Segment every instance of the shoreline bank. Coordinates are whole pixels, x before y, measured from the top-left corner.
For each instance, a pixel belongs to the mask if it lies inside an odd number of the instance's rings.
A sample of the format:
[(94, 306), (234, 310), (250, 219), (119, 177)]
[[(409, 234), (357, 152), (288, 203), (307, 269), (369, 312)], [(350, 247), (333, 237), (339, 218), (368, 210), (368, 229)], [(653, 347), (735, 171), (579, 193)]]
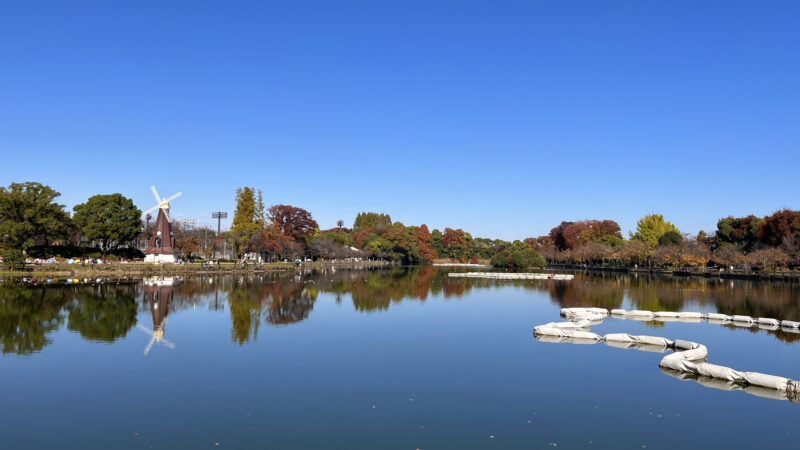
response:
[(553, 269), (592, 272), (613, 272), (688, 277), (694, 276), (708, 278), (738, 279), (749, 280), (776, 281), (783, 281), (800, 282), (800, 272), (794, 271), (767, 272), (763, 273), (749, 271), (733, 270), (701, 270), (679, 269), (665, 269), (633, 267), (621, 267), (597, 266), (566, 264), (548, 264), (547, 269)]
[(384, 267), (390, 266), (391, 262), (383, 261), (344, 262), (318, 262), (304, 262), (300, 264), (288, 263), (241, 264), (223, 263), (207, 266), (197, 263), (179, 265), (169, 264), (158, 264), (137, 262), (124, 264), (116, 263), (90, 266), (86, 265), (50, 264), (46, 265), (28, 266), (22, 270), (0, 269), (0, 279), (47, 278), (143, 278), (155, 276), (190, 276), (215, 275), (241, 273), (260, 273), (301, 271), (310, 269), (327, 268), (358, 269)]

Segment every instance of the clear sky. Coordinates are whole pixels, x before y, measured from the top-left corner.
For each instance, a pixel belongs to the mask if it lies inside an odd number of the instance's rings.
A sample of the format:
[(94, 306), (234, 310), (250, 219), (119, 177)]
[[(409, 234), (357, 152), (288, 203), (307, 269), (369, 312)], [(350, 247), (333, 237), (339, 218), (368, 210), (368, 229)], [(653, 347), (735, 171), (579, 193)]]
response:
[(172, 205), (172, 215), (209, 222), (212, 210), (233, 212), (235, 188), (246, 185), (263, 189), (265, 204), (290, 204), (310, 210), (323, 228), (333, 227), (338, 218), (350, 225), (358, 211), (386, 212), (407, 225), (425, 223), (431, 228), (464, 228), (475, 236), (514, 239), (545, 234), (562, 220), (615, 219), (627, 232), (641, 215), (658, 211), (685, 232), (713, 231), (720, 216), (769, 213), (783, 207), (800, 208), (800, 1), (664, 1), (378, 2), (156, 1), (0, 1), (0, 184), (35, 180), (55, 187), (69, 208), (94, 194), (121, 192), (144, 210), (154, 205), (148, 186), (155, 184), (163, 196), (184, 192)]

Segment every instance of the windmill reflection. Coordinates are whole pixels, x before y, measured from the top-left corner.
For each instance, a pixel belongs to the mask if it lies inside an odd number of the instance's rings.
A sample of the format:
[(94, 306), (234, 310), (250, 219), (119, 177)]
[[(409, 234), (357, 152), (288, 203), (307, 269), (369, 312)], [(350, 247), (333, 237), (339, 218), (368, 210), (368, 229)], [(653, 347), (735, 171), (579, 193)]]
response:
[(151, 330), (140, 324), (136, 324), (140, 330), (151, 335), (151, 339), (144, 349), (143, 353), (146, 357), (155, 343), (157, 343), (172, 349), (176, 348), (174, 344), (164, 338), (165, 328), (169, 306), (172, 301), (174, 293), (174, 288), (178, 281), (178, 279), (171, 277), (161, 277), (145, 280), (143, 283), (144, 298), (149, 305), (153, 321), (153, 329)]

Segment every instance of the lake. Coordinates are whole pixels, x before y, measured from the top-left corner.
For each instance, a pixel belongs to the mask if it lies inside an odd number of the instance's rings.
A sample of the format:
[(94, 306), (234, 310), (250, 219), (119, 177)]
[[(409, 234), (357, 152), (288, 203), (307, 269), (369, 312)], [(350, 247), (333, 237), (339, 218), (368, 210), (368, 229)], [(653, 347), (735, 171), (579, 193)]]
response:
[[(560, 320), (561, 307), (588, 306), (666, 311), (698, 311), (800, 320), (800, 285), (787, 283), (633, 275), (577, 273), (572, 281), (448, 279), (445, 267), (392, 268), (381, 270), (326, 270), (317, 272), (194, 278), (174, 282), (56, 282), (0, 283), (0, 336), (2, 340), (0, 448), (127, 448), (424, 449), (457, 448), (489, 449), (574, 448), (596, 449), (751, 448), (798, 448), (800, 405), (795, 399), (764, 398), (739, 390), (719, 390), (692, 379), (680, 379), (659, 369), (661, 354), (606, 346), (542, 342), (533, 337), (533, 326)], [(608, 318), (590, 330), (601, 334), (620, 332), (686, 339), (707, 345), (712, 363), (800, 379), (800, 334), (706, 323), (648, 322)]]

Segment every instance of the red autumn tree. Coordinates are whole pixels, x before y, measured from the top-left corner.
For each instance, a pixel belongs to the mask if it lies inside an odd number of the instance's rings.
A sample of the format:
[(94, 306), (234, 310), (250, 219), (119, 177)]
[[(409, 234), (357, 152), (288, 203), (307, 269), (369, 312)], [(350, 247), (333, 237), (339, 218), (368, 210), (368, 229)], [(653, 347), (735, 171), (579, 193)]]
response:
[(438, 256), (437, 252), (432, 248), (431, 237), (428, 227), (423, 223), (420, 227), (414, 227), (414, 237), (421, 256), (424, 260), (431, 261), (435, 260)]
[(780, 245), (787, 239), (795, 239), (800, 238), (800, 211), (796, 211), (788, 209), (783, 209), (772, 214), (772, 215), (765, 217), (758, 231), (758, 236), (763, 243), (771, 247), (776, 247)]
[(529, 245), (533, 249), (538, 251), (541, 250), (546, 250), (551, 248), (555, 245), (552, 240), (549, 236), (540, 236), (536, 238), (531, 237), (524, 240), (525, 243)]
[(273, 226), (270, 225), (255, 232), (249, 241), (250, 249), (257, 252), (265, 251), (277, 255), (281, 254), (284, 251), (282, 242), (292, 238), (282, 236), (281, 232)]
[(603, 238), (607, 236), (622, 239), (621, 231), (619, 225), (613, 220), (585, 220), (574, 222), (563, 222), (551, 230), (549, 236), (554, 245), (560, 250), (573, 249), (584, 243), (591, 242), (602, 242)]
[(579, 244), (581, 234), (588, 229), (585, 222), (570, 222), (564, 221), (556, 227), (550, 230), (550, 237), (556, 247), (560, 250), (573, 249)]
[(269, 208), (268, 213), (268, 217), (273, 226), (279, 230), (284, 235), (299, 241), (303, 239), (314, 231), (318, 227), (317, 223), (312, 217), (311, 213), (303, 209), (288, 205), (274, 205)]
[(458, 246), (466, 246), (466, 241), (464, 231), (460, 229), (454, 230), (450, 228), (446, 228), (442, 240), (442, 242), (445, 247)]
[(456, 229), (446, 228), (442, 240), (442, 244), (444, 249), (451, 258), (459, 258), (463, 257), (466, 250), (466, 237), (465, 232), (461, 229)]

